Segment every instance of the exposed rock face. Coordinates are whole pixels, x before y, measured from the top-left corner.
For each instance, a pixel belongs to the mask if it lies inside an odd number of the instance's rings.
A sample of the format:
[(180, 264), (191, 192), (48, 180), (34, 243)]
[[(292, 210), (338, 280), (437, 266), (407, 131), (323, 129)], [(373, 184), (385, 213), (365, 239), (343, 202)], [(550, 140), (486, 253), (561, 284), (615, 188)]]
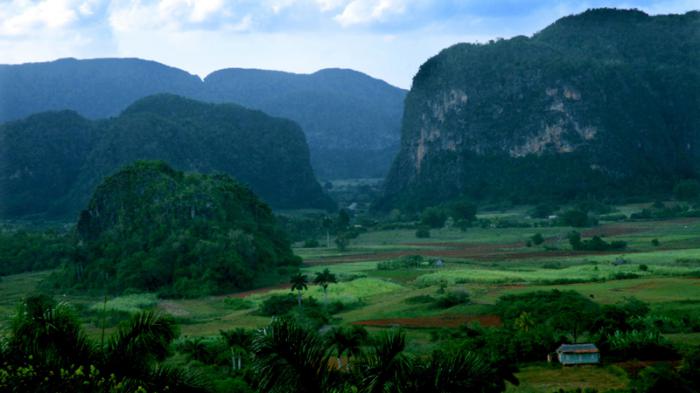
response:
[(416, 208), (457, 197), (531, 200), (542, 196), (564, 198), (585, 194), (615, 196), (668, 191), (677, 179), (696, 176), (700, 127), (700, 13), (651, 17), (641, 12), (600, 9), (562, 19), (530, 38), (518, 37), (482, 45), (460, 44), (444, 50), (421, 66), (406, 100), (401, 149), (386, 182), (385, 196), (378, 203), (379, 208), (404, 207)]

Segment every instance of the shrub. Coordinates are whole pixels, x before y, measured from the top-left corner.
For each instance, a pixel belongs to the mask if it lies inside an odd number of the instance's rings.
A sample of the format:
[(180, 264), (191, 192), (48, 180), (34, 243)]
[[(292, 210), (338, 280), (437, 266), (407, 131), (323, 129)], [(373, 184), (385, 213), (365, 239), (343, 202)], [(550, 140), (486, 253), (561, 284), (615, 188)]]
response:
[(303, 245), (304, 248), (315, 248), (319, 247), (320, 244), (319, 244), (318, 240), (314, 239), (306, 239)]
[(652, 241), (651, 239), (651, 243), (654, 247), (658, 247), (660, 244), (660, 243), (658, 239), (653, 239)]
[(560, 218), (561, 223), (568, 226), (577, 227), (581, 227), (592, 226), (598, 224), (594, 217), (589, 217), (588, 212), (580, 210), (574, 209), (573, 210), (569, 210), (563, 213)]
[(456, 290), (454, 291), (449, 291), (446, 295), (442, 296), (435, 301), (435, 306), (442, 309), (449, 308), (459, 305), (466, 304), (470, 303), (470, 296), (466, 290)]
[(613, 241), (609, 243), (605, 241), (599, 236), (595, 236), (588, 240), (582, 240), (580, 233), (574, 231), (569, 234), (568, 238), (573, 250), (580, 251), (606, 251), (626, 249), (627, 243), (623, 241)]
[(437, 207), (429, 207), (424, 210), (421, 216), (421, 223), (431, 228), (442, 228), (447, 218), (447, 216), (444, 210)]
[(642, 264), (640, 265), (639, 266), (639, 270), (642, 271), (648, 271), (648, 266), (646, 264)]
[(541, 245), (545, 240), (541, 233), (537, 233), (530, 238), (532, 244), (537, 245)]
[(415, 236), (418, 238), (430, 238), (430, 231), (428, 227), (422, 226), (416, 230)]
[(683, 180), (677, 183), (674, 188), (673, 192), (676, 199), (684, 201), (695, 200), (700, 196), (700, 184), (697, 180), (691, 179)]

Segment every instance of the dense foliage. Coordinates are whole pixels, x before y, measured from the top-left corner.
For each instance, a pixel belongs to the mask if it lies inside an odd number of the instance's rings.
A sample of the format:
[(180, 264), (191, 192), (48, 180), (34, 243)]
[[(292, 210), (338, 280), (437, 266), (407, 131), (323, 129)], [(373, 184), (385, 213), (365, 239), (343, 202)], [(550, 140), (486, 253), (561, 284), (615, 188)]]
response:
[[(669, 195), (677, 181), (698, 177), (698, 142), (696, 130), (700, 127), (700, 72), (697, 66), (697, 54), (700, 49), (700, 12), (689, 12), (683, 15), (650, 16), (635, 10), (598, 9), (561, 19), (530, 38), (521, 36), (482, 44), (459, 44), (446, 49), (422, 65), (407, 97), (402, 132), (402, 147), (387, 179), (385, 194), (377, 206), (388, 211), (393, 207), (417, 209), (466, 195), (470, 198), (538, 202), (544, 199), (569, 200), (590, 195), (621, 199), (641, 195)], [(685, 183), (676, 190), (679, 197), (686, 198), (698, 192), (693, 183)]]
[(99, 186), (86, 210), (82, 211), (77, 226), (77, 232), (81, 242), (72, 261), (54, 281), (56, 285), (66, 285), (78, 288), (104, 288), (118, 292), (129, 289), (153, 291), (160, 291), (162, 295), (193, 296), (251, 287), (258, 272), (274, 269), (279, 265), (298, 264), (300, 260), (293, 255), (285, 236), (278, 228), (269, 207), (260, 201), (250, 190), (224, 175), (183, 174), (160, 162), (146, 162), (142, 161), (126, 167), (108, 178)]
[(0, 205), (0, 217), (41, 216), (73, 218), (86, 203), (95, 187), (106, 177), (122, 166), (139, 159), (163, 159), (178, 169), (202, 172), (224, 172), (247, 184), (268, 203), (279, 208), (333, 208), (333, 203), (323, 192), (310, 167), (308, 150), (303, 133), (296, 124), (230, 104), (207, 104), (171, 95), (159, 95), (145, 98), (133, 104), (118, 117), (100, 121), (89, 121), (72, 112), (55, 112), (36, 115), (0, 126)]
[(73, 110), (89, 118), (103, 118), (117, 115), (134, 101), (153, 94), (169, 93), (212, 102), (235, 103), (273, 115), (291, 119), (300, 124), (306, 134), (311, 151), (311, 162), (318, 175), (327, 178), (383, 177), (387, 172), (398, 146), (405, 91), (356, 71), (339, 69), (325, 69), (312, 74), (296, 74), (262, 70), (228, 69), (215, 71), (203, 80), (184, 71), (154, 62), (137, 59), (96, 59), (88, 60), (62, 59), (55, 62), (0, 66), (0, 122), (19, 119), (35, 113), (51, 110)]
[(73, 255), (74, 240), (70, 234), (55, 231), (37, 232), (20, 230), (16, 231), (0, 232), (0, 276), (32, 271), (44, 270), (57, 267), (63, 263), (67, 263)]
[(80, 392), (141, 393), (166, 391), (173, 392), (207, 392), (205, 383), (181, 369), (164, 366), (162, 362), (169, 354), (170, 345), (177, 335), (177, 328), (172, 319), (152, 312), (139, 313), (120, 326), (114, 334), (97, 342), (88, 338), (68, 305), (59, 303), (46, 296), (28, 297), (21, 305), (12, 323), (10, 334), (0, 347), (0, 392)]

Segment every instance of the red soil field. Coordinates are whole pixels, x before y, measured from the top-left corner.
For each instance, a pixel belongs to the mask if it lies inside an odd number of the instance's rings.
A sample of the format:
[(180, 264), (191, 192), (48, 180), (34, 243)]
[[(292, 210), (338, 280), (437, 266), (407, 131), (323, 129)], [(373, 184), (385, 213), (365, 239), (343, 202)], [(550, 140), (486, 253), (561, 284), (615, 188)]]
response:
[(443, 315), (441, 316), (406, 318), (394, 318), (371, 320), (353, 322), (352, 324), (356, 325), (382, 327), (398, 326), (408, 328), (454, 328), (477, 321), (481, 326), (488, 327), (496, 327), (501, 326), (502, 322), (499, 316), (493, 315), (468, 316), (464, 315)]

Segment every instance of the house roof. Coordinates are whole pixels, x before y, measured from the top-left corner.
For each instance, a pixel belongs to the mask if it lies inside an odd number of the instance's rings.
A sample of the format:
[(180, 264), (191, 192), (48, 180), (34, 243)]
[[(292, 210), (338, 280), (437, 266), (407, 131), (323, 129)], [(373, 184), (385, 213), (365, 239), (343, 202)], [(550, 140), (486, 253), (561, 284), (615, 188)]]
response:
[(555, 351), (558, 353), (598, 353), (599, 351), (597, 347), (593, 344), (563, 344)]

